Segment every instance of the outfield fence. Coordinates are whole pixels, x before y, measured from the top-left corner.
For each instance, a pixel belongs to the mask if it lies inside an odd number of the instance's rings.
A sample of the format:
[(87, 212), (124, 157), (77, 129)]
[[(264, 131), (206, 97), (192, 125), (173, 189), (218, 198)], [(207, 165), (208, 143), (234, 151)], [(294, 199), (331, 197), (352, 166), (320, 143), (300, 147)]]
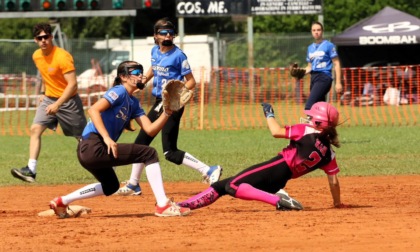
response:
[[(224, 130), (267, 127), (260, 103), (265, 102), (273, 104), (276, 116), (283, 124), (292, 124), (298, 122), (303, 115), (304, 104), (309, 92), (309, 76), (299, 82), (291, 78), (287, 68), (228, 68), (206, 69), (193, 69), (197, 82), (193, 100), (186, 107), (181, 124), (182, 129), (207, 130), (217, 129)], [(417, 125), (420, 114), (420, 97), (419, 93), (420, 75), (420, 65), (408, 66), (357, 68), (342, 69), (344, 89), (346, 91), (338, 96), (332, 88), (327, 99), (338, 108), (341, 114), (341, 121), (345, 121), (344, 126), (355, 126), (359, 125), (372, 126), (386, 125), (390, 126)], [(39, 87), (39, 78), (35, 76), (28, 76), (24, 74), (18, 75), (0, 75), (0, 135), (29, 135), (29, 131), (39, 99), (38, 91)], [(102, 76), (96, 76), (88, 81), (87, 88), (80, 88), (79, 92), (86, 109), (99, 99), (108, 87), (100, 80)], [(148, 111), (155, 99), (151, 96), (150, 86), (135, 94), (140, 100), (143, 107)], [(400, 91), (397, 98), (400, 104), (392, 105), (386, 105), (383, 100), (386, 89), (391, 86), (395, 87)]]

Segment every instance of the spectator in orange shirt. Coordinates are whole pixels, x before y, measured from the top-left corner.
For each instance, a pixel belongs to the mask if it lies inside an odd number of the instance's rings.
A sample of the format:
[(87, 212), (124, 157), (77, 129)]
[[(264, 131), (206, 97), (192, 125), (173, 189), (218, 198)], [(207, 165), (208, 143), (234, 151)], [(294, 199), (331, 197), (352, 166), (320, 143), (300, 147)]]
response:
[(42, 77), (42, 82), (40, 104), (37, 109), (30, 131), (29, 161), (27, 165), (20, 169), (13, 168), (11, 172), (14, 177), (26, 182), (35, 182), (37, 165), (37, 161), (41, 148), (41, 136), (46, 129), (56, 130), (58, 122), (66, 136), (73, 136), (79, 139), (86, 124), (86, 119), (82, 102), (77, 92), (78, 91), (75, 68), (73, 58), (70, 53), (61, 48), (53, 45), (52, 27), (46, 23), (40, 23), (35, 25), (33, 29), (34, 41), (38, 44), (39, 48), (34, 52), (32, 57), (35, 64)]

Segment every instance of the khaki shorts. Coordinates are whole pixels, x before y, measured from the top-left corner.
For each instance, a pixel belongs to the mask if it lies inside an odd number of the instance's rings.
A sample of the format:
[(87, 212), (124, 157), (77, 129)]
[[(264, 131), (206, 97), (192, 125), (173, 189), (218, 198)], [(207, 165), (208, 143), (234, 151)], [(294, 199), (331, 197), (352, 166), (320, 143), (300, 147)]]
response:
[(80, 96), (76, 94), (60, 107), (58, 112), (54, 115), (48, 115), (44, 112), (47, 106), (54, 103), (58, 99), (45, 96), (43, 100), (38, 107), (32, 124), (37, 124), (45, 126), (50, 129), (55, 131), (59, 122), (63, 132), (67, 136), (71, 136), (80, 137), (87, 123), (83, 106)]

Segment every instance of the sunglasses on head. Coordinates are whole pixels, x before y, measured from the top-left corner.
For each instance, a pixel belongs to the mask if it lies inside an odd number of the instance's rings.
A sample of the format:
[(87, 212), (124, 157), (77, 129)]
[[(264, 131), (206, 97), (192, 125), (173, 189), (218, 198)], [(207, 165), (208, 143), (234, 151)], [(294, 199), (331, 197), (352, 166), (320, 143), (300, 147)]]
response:
[(50, 36), (48, 33), (47, 35), (37, 36), (36, 37), (37, 42), (38, 41), (42, 41), (44, 38), (46, 40), (50, 38)]
[(158, 34), (163, 36), (167, 36), (169, 34), (170, 36), (174, 36), (175, 33), (174, 30), (162, 30), (158, 31)]
[(129, 71), (129, 73), (130, 75), (139, 76), (143, 74), (143, 72), (139, 69), (135, 69), (131, 71)]

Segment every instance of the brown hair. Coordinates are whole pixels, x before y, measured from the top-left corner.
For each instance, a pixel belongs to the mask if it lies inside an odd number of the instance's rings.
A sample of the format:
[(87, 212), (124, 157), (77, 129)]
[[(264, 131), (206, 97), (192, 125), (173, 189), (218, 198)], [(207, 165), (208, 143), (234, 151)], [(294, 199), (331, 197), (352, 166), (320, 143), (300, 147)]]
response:
[(33, 28), (33, 35), (34, 37), (38, 36), (43, 30), (47, 35), (51, 35), (52, 33), (52, 29), (50, 24), (46, 23), (38, 23), (40, 24), (36, 24)]
[(172, 29), (176, 34), (176, 28), (174, 24), (169, 20), (170, 19), (166, 17), (161, 19), (157, 20), (154, 26), (154, 34), (157, 34), (158, 30), (161, 29)]
[(113, 86), (120, 85), (122, 81), (120, 76), (122, 75), (124, 76), (129, 75), (129, 70), (136, 69), (140, 69), (143, 73), (143, 66), (139, 63), (135, 61), (124, 61), (120, 63), (117, 69), (117, 75), (114, 80)]
[(324, 28), (322, 23), (318, 21), (313, 21), (311, 24), (311, 29), (312, 27), (312, 26), (316, 24), (316, 25), (320, 25), (321, 26), (321, 30), (324, 31)]
[(323, 129), (320, 134), (320, 137), (323, 138), (327, 139), (332, 145), (338, 148), (340, 147), (340, 143), (338, 138), (338, 134), (336, 130), (336, 129), (335, 125), (334, 127), (328, 127)]

